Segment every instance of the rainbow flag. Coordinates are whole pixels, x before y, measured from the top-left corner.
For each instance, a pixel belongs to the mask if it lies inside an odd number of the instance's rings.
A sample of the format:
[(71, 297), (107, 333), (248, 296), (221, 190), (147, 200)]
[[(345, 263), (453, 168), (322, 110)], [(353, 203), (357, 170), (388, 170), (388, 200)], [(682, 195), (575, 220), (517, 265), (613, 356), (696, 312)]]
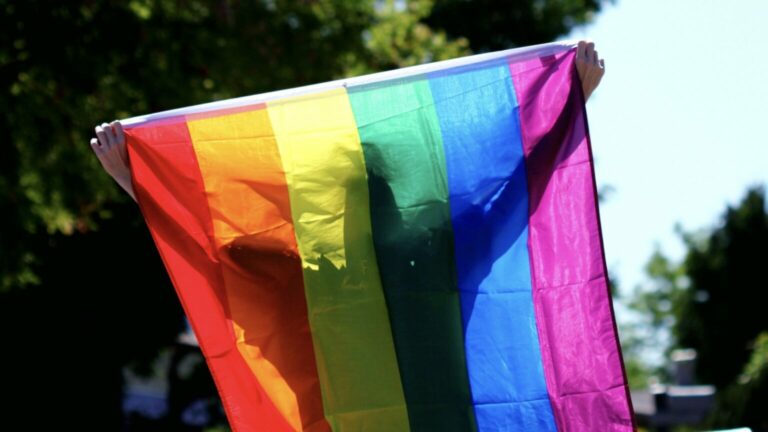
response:
[(484, 54), (305, 87), (205, 104), (124, 120), (136, 198), (206, 359), (234, 431), (632, 431), (632, 413), (607, 280), (584, 101), (574, 64), (575, 44), (563, 42)]

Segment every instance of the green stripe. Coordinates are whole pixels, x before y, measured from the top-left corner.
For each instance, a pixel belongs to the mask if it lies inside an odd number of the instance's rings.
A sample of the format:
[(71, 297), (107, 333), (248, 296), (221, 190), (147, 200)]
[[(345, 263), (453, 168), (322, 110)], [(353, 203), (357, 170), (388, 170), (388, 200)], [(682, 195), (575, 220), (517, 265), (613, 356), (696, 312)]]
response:
[(412, 80), (350, 89), (349, 95), (361, 140), (367, 169), (374, 243), (390, 320), (412, 431), (469, 431), (476, 430), (466, 367), (454, 257), (444, 153), (439, 123), (427, 80)]

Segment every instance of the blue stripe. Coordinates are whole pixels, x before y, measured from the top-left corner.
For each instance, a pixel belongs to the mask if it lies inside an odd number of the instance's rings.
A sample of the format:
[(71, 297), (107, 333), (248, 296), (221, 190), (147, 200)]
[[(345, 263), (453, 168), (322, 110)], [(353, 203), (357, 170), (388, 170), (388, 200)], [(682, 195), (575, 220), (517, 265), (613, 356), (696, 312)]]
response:
[(547, 393), (534, 313), (527, 242), (528, 232), (528, 198), (526, 174), (517, 103), (508, 64), (499, 62), (430, 74), (430, 85), (435, 101), (444, 143), (451, 215), (455, 241), (455, 256), (465, 341), (466, 358), (472, 396), (479, 430), (518, 430), (557, 431)]

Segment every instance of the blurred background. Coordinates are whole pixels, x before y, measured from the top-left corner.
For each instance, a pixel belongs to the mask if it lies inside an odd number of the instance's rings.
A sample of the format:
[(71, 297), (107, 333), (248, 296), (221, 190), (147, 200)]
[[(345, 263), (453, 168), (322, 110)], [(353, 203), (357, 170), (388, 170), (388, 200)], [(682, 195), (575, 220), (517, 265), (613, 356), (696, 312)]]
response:
[(256, 0), (0, 1), (0, 259), (0, 430), (22, 422), (31, 430), (64, 425), (82, 430), (163, 431), (227, 431), (227, 425), (215, 388), (138, 207), (103, 170), (88, 144), (97, 124), (153, 112), (484, 52), (565, 39), (593, 39), (606, 64), (606, 75), (587, 105), (597, 179), (603, 234), (627, 372), (639, 425), (645, 431), (768, 430), (768, 213), (765, 186), (768, 181), (768, 143), (761, 129), (768, 116), (768, 68), (763, 41), (768, 39), (768, 1), (559, 0)]

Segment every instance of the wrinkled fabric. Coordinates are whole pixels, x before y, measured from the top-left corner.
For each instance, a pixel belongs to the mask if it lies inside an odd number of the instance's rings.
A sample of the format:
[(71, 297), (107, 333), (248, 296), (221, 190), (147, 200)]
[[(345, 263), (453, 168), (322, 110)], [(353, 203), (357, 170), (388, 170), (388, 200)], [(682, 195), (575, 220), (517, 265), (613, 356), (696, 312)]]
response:
[(584, 103), (574, 65), (574, 44), (552, 44), (500, 52), (134, 118), (124, 122), (137, 201), (211, 370), (231, 426), (236, 431), (626, 431), (634, 428), (608, 287)]
[(521, 108), (522, 134), (530, 180), (529, 235), (534, 302), (548, 388), (559, 430), (565, 431), (600, 430), (613, 431), (633, 429), (632, 414), (611, 302), (599, 223), (596, 188), (582, 92), (574, 66), (574, 52), (569, 52), (511, 65)]

